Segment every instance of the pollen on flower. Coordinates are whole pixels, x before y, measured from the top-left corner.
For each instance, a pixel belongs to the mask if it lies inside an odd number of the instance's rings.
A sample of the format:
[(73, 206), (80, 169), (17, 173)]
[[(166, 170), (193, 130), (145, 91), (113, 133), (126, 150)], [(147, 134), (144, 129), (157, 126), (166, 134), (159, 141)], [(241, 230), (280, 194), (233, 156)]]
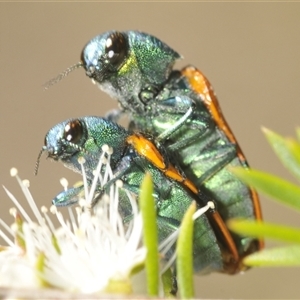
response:
[(14, 232), (17, 232), (18, 231), (18, 227), (16, 223), (13, 223), (10, 228), (12, 228), (10, 229)]
[(47, 213), (48, 212), (48, 208), (46, 206), (42, 206), (41, 209), (42, 214), (43, 213)]
[(50, 211), (52, 214), (56, 214), (57, 212), (57, 207), (53, 205), (50, 206)]
[(105, 145), (103, 145), (101, 149), (102, 149), (103, 152), (109, 153), (109, 147), (106, 143)]
[(122, 188), (123, 186), (123, 181), (122, 180), (118, 180), (116, 181), (116, 185), (118, 188)]
[(15, 168), (11, 168), (10, 173), (11, 177), (15, 177), (18, 173), (18, 170)]
[(110, 146), (107, 152), (110, 156), (111, 155), (113, 154), (113, 148), (111, 147)]
[(30, 181), (26, 179), (24, 180), (22, 180), (23, 185), (28, 188), (30, 187)]
[(207, 204), (209, 205), (210, 209), (215, 209), (215, 205), (213, 201), (209, 201)]
[(80, 164), (84, 164), (85, 162), (85, 161), (84, 157), (80, 157), (79, 156), (78, 161)]
[(61, 178), (60, 181), (61, 186), (62, 185), (65, 190), (67, 190), (68, 186), (68, 180), (65, 178)]
[(210, 209), (214, 209), (215, 207), (214, 202), (212, 201), (208, 201), (206, 205), (203, 207), (199, 209), (194, 213), (193, 218), (194, 220), (201, 216), (202, 215), (207, 211)]
[(16, 208), (14, 207), (13, 207), (9, 209), (9, 214), (13, 216), (14, 218), (16, 216), (17, 212)]

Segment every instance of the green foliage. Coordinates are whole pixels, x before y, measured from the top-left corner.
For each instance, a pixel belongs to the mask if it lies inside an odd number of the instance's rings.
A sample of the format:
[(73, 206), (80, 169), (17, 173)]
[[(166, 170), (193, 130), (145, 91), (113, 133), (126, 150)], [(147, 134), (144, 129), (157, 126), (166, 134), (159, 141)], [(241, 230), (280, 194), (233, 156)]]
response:
[(158, 296), (159, 292), (159, 267), (158, 246), (158, 242), (156, 222), (156, 218), (155, 205), (153, 195), (153, 183), (151, 177), (151, 175), (147, 173), (141, 185), (141, 189), (139, 202), (144, 224), (143, 228), (144, 234), (143, 233), (144, 244), (147, 250), (145, 265), (147, 277), (147, 291), (149, 296)]
[[(259, 238), (270, 238), (290, 244), (284, 246), (263, 250), (257, 253), (252, 254), (244, 259), (244, 263), (249, 266), (296, 266), (300, 265), (300, 228), (296, 228), (263, 222), (257, 222), (246, 220), (231, 220), (228, 223), (229, 228), (238, 233)], [(271, 174), (253, 169), (247, 170), (238, 168), (232, 170), (238, 177), (249, 185), (264, 194), (297, 211), (300, 211), (300, 186), (294, 184)], [(284, 166), (300, 181), (300, 128), (296, 129), (298, 140), (290, 138), (286, 138), (263, 127), (263, 131), (272, 148)]]
[(181, 224), (179, 238), (178, 236), (176, 252), (177, 250), (177, 258), (176, 262), (177, 272), (177, 276), (178, 284), (180, 288), (180, 294), (182, 299), (190, 299), (194, 298), (193, 272), (193, 221), (194, 223), (193, 216), (196, 210), (196, 204), (197, 203), (193, 202), (185, 214)]
[[(141, 190), (139, 200), (139, 204), (142, 215), (143, 223), (143, 231), (144, 244), (147, 250), (147, 254), (145, 262), (145, 266), (147, 278), (147, 295), (155, 297), (159, 296), (159, 265), (158, 240), (156, 222), (156, 217), (155, 202), (153, 196), (153, 183), (150, 174), (147, 173), (145, 176), (141, 186)], [(196, 210), (196, 203), (192, 201), (191, 205), (185, 214), (181, 224), (177, 241), (176, 256), (177, 279), (180, 290), (180, 297), (183, 299), (189, 299), (194, 298), (193, 275), (193, 254), (192, 250), (193, 240), (193, 229), (194, 223), (193, 216)], [(174, 275), (169, 267), (161, 276), (162, 286), (165, 297), (172, 298), (173, 283)]]

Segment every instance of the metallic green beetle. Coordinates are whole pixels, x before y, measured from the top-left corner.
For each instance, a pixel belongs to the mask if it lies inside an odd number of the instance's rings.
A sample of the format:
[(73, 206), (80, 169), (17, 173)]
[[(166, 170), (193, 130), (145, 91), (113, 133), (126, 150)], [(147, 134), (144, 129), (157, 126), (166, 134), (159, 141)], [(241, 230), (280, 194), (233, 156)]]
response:
[[(159, 142), (163, 144), (172, 163), (179, 166), (190, 180), (200, 189), (216, 201), (217, 209), (224, 220), (232, 218), (262, 219), (258, 196), (255, 191), (249, 188), (233, 175), (227, 167), (241, 166), (248, 169), (247, 162), (233, 134), (225, 120), (211, 85), (202, 73), (195, 68), (190, 66), (178, 71), (172, 69), (176, 59), (180, 58), (179, 54), (164, 43), (151, 35), (136, 31), (128, 31), (124, 32), (110, 31), (96, 37), (89, 41), (82, 52), (80, 65), (84, 67), (87, 75), (104, 91), (119, 102), (121, 109), (120, 113), (111, 113), (107, 117), (116, 121), (121, 113), (128, 113), (131, 121), (130, 128), (150, 134)], [(262, 248), (264, 242), (254, 239), (250, 240), (237, 235), (233, 235), (238, 253), (238, 257), (225, 272), (232, 273), (241, 271), (240, 262), (243, 257)], [(189, 110), (190, 114), (184, 117)]]
[[(193, 200), (196, 200), (199, 208), (205, 206), (210, 199), (200, 191), (171, 164), (163, 153), (163, 149), (158, 148), (150, 139), (140, 134), (130, 133), (120, 126), (114, 123), (99, 117), (85, 117), (76, 119), (71, 119), (58, 124), (49, 130), (45, 138), (45, 144), (40, 152), (47, 152), (49, 158), (60, 161), (67, 167), (81, 174), (81, 166), (77, 159), (83, 157), (85, 161), (85, 167), (87, 178), (90, 184), (94, 176), (93, 171), (96, 167), (104, 145), (108, 145), (114, 149), (110, 159), (110, 165), (115, 175), (115, 179), (119, 178), (123, 181), (125, 189), (137, 194), (145, 172), (149, 172), (152, 176), (154, 185), (154, 194), (156, 201), (157, 217), (159, 236), (159, 241), (163, 240), (178, 228), (185, 212)], [(223, 270), (228, 262), (225, 258), (231, 255), (231, 247), (234, 243), (224, 223), (217, 211), (211, 210), (195, 221), (193, 255), (194, 253), (194, 268), (196, 272), (205, 273)], [(77, 196), (82, 192), (84, 186), (79, 186), (60, 193), (52, 202), (57, 206), (64, 206), (73, 204), (78, 200)], [(129, 204), (123, 197), (120, 206), (125, 220), (130, 215)], [(99, 194), (108, 187), (109, 183), (104, 187), (97, 186)], [(173, 254), (174, 248), (168, 252), (168, 257)]]

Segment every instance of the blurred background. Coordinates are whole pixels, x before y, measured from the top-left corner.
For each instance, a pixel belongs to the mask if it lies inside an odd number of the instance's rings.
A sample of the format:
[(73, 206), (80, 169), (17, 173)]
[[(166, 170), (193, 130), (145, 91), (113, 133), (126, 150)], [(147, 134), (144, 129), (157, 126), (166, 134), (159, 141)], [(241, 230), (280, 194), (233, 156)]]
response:
[[(92, 85), (81, 68), (47, 91), (41, 87), (44, 83), (78, 61), (83, 47), (92, 37), (108, 30), (126, 30), (135, 29), (154, 34), (185, 57), (176, 66), (180, 68), (187, 64), (193, 64), (203, 71), (214, 86), (225, 115), (251, 165), (256, 168), (271, 172), (290, 180), (294, 180), (279, 163), (266, 141), (261, 131), (261, 126), (266, 126), (284, 135), (295, 136), (295, 126), (299, 126), (300, 98), (300, 33), (300, 3), (164, 3), (0, 3), (0, 72), (1, 92), (0, 127), (1, 146), (0, 159), (0, 183), (6, 186), (21, 202), (26, 202), (15, 180), (9, 176), (10, 167), (18, 167), (20, 177), (30, 179), (31, 191), (38, 204), (50, 206), (51, 200), (62, 188), (58, 180), (64, 176), (72, 183), (81, 178), (59, 164), (51, 163), (42, 156), (38, 177), (33, 175), (36, 160), (43, 143), (46, 132), (55, 124), (68, 118), (89, 115), (104, 115), (106, 111), (117, 107), (117, 103)], [(253, 269), (242, 275), (233, 276), (214, 274), (202, 277), (195, 276), (197, 297), (206, 298), (298, 298), (300, 294), (299, 276), (300, 270), (295, 268), (276, 269)], [(299, 226), (299, 215), (261, 196), (264, 220)], [(1, 217), (10, 224), (13, 220), (8, 214), (8, 209), (12, 205), (1, 187), (0, 191), (1, 207)]]

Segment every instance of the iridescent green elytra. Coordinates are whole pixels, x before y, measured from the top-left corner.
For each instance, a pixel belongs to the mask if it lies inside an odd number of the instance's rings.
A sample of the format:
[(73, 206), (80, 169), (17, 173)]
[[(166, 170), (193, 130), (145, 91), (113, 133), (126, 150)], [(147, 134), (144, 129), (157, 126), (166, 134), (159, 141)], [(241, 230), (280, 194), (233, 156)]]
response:
[[(99, 117), (86, 117), (64, 121), (54, 126), (46, 135), (43, 150), (47, 152), (49, 157), (57, 161), (61, 161), (65, 166), (81, 174), (81, 167), (77, 159), (82, 156), (85, 160), (85, 167), (87, 175), (87, 179), (91, 182), (94, 176), (92, 172), (96, 167), (102, 150), (102, 146), (107, 144), (114, 149), (110, 165), (116, 177), (122, 179), (125, 188), (137, 194), (145, 172), (150, 172), (153, 179), (156, 203), (159, 234), (159, 241), (163, 240), (178, 228), (185, 212), (193, 200), (197, 201), (199, 208), (209, 200), (202, 194), (193, 194), (184, 184), (172, 179), (147, 158), (141, 155), (132, 141), (132, 137), (138, 137), (137, 135), (128, 132), (118, 125)], [(214, 229), (206, 216), (205, 214), (195, 221), (194, 238), (194, 270), (204, 273), (223, 270), (224, 266), (223, 246), (217, 238)], [(69, 205), (75, 203), (78, 195), (83, 189), (82, 185), (62, 192), (54, 199), (53, 203), (58, 206)], [(121, 212), (125, 218), (130, 215), (129, 204), (123, 197), (121, 203)], [(145, 141), (151, 146), (152, 142), (143, 137), (141, 147)], [(159, 152), (157, 157), (165, 158), (153, 144), (154, 150)], [(168, 257), (173, 253), (174, 247), (169, 251)], [(210, 216), (215, 212), (210, 212)]]
[[(250, 189), (232, 174), (227, 167), (241, 166), (248, 169), (247, 162), (221, 112), (217, 99), (209, 82), (200, 71), (191, 66), (178, 71), (172, 69), (176, 59), (180, 58), (179, 54), (161, 41), (151, 35), (135, 31), (120, 32), (116, 31), (110, 31), (96, 37), (89, 41), (82, 52), (81, 59), (87, 75), (104, 91), (120, 103), (121, 113), (128, 113), (131, 120), (130, 128), (149, 133), (164, 145), (172, 163), (179, 166), (190, 180), (200, 189), (205, 189), (206, 193), (216, 201), (217, 208), (224, 220), (234, 218), (261, 219), (259, 200), (254, 190)], [(239, 259), (232, 263), (224, 272), (233, 273), (240, 271), (240, 259), (262, 247), (262, 242), (255, 239), (249, 240), (234, 234), (235, 243), (239, 254)], [(177, 124), (191, 107), (191, 113), (184, 122)], [(116, 121), (120, 115), (114, 113), (107, 116)]]

